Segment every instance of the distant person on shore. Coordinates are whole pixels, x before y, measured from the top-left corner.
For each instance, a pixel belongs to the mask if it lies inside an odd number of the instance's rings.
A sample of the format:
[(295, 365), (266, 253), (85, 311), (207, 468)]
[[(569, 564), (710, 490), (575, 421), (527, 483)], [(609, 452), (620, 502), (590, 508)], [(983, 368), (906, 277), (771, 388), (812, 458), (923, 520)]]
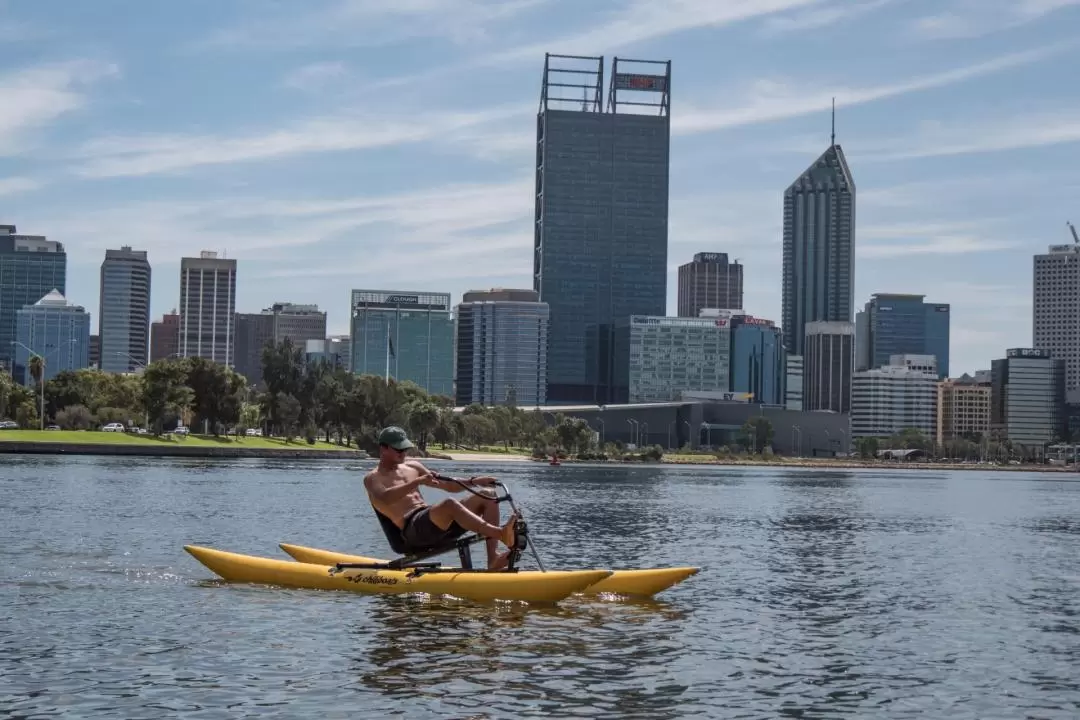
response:
[(364, 485), (374, 509), (388, 519), (400, 530), (402, 542), (409, 552), (450, 542), (470, 530), (487, 538), (486, 544), (489, 569), (498, 569), (506, 566), (510, 552), (498, 553), (499, 540), (509, 548), (514, 545), (517, 516), (513, 513), (506, 523), (499, 527), (499, 507), (488, 490), (481, 495), (473, 495), (463, 502), (453, 498), (447, 498), (433, 505), (427, 505), (419, 491), (421, 485), (453, 493), (465, 491), (461, 484), (478, 487), (490, 486), (497, 479), (487, 476), (453, 482), (437, 479), (419, 460), (407, 458), (407, 451), (414, 447), (401, 427), (391, 426), (381, 430), (379, 437), (379, 465), (364, 477)]

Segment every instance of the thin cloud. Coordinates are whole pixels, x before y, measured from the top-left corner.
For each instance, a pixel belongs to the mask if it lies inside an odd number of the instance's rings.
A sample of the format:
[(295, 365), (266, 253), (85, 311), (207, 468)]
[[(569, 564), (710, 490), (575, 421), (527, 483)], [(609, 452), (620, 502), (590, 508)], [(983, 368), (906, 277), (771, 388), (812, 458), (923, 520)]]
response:
[(512, 18), (541, 6), (550, 0), (395, 0), (389, 3), (378, 0), (337, 0), (319, 7), (305, 4), (301, 7), (289, 7), (284, 13), (270, 8), (259, 19), (245, 21), (242, 25), (218, 30), (194, 43), (193, 50), (228, 49), (320, 47), (376, 47), (425, 38), (442, 38), (463, 44), (485, 39), (494, 28)]
[(749, 97), (740, 106), (711, 109), (686, 109), (673, 118), (673, 132), (681, 134), (693, 134), (797, 117), (828, 110), (834, 98), (838, 106), (851, 106), (864, 104), (917, 92), (945, 87), (1040, 61), (1075, 46), (1069, 43), (1009, 54), (983, 62), (898, 82), (863, 88), (824, 88), (819, 91), (806, 91), (807, 83), (785, 83), (758, 81)]
[(394, 118), (378, 115), (345, 114), (309, 119), (286, 129), (268, 130), (245, 135), (222, 136), (212, 135), (154, 135), (109, 137), (88, 142), (75, 156), (85, 161), (74, 169), (76, 173), (85, 177), (108, 177), (139, 176), (181, 171), (197, 167), (264, 160), (308, 153), (360, 150), (417, 143), (440, 138), (451, 132), (481, 125), (521, 114), (521, 108), (512, 106), (473, 112), (450, 112)]
[[(49, 218), (50, 237), (79, 237), (79, 250), (96, 252), (125, 243), (176, 258), (191, 251), (194, 237), (201, 247), (226, 249), (231, 256), (248, 252), (293, 249), (322, 245), (362, 231), (363, 247), (386, 245), (399, 249), (423, 246), (432, 235), (457, 246), (480, 247), (476, 239), (513, 225), (521, 226), (521, 237), (531, 243), (531, 192), (527, 179), (499, 183), (456, 185), (405, 193), (328, 199), (293, 200), (274, 197), (232, 197), (134, 203), (99, 209), (83, 210)], [(295, 263), (295, 254), (281, 257), (287, 263)]]
[(520, 62), (532, 62), (548, 53), (573, 55), (621, 52), (632, 46), (689, 31), (707, 28), (713, 29), (822, 4), (827, 0), (698, 0), (670, 0), (660, 3), (644, 0), (637, 0), (584, 30), (550, 38), (546, 40), (473, 56), (459, 63), (450, 63), (425, 72), (383, 79), (382, 87), (396, 87), (457, 75), (466, 70), (488, 67), (504, 67)]
[(35, 190), (43, 186), (43, 182), (31, 178), (21, 177), (11, 177), (9, 178), (0, 178), (0, 195), (6, 195)]
[(973, 38), (1007, 30), (1038, 21), (1059, 11), (1080, 5), (1080, 0), (954, 0), (944, 12), (918, 17), (911, 24), (910, 33), (918, 38), (926, 40), (943, 40)]
[(498, 53), (477, 62), (484, 65), (497, 64), (512, 60), (530, 59), (542, 56), (544, 52), (579, 54), (582, 48), (589, 48), (589, 53), (599, 53), (623, 49), (632, 45), (681, 32), (704, 28), (715, 28), (819, 4), (823, 0), (757, 0), (751, 3), (740, 0), (672, 0), (662, 3), (645, 0), (638, 0), (606, 21), (584, 31)]
[(317, 91), (336, 81), (345, 77), (349, 73), (343, 62), (321, 62), (305, 65), (287, 73), (281, 82), (285, 87), (305, 91)]
[(1018, 243), (996, 240), (989, 240), (980, 236), (970, 235), (939, 235), (931, 238), (917, 239), (898, 239), (889, 243), (866, 244), (856, 244), (856, 256), (865, 259), (877, 259), (909, 257), (915, 255), (963, 255), (1010, 249), (1018, 247)]
[(1080, 142), (1080, 109), (1068, 109), (1060, 112), (1039, 114), (999, 121), (967, 123), (950, 126), (939, 125), (928, 127), (913, 137), (892, 139), (878, 144), (878, 149), (861, 151), (859, 161), (881, 162), (990, 153), (1053, 146)]
[(895, 3), (899, 0), (869, 0), (865, 2), (832, 5), (807, 9), (799, 12), (767, 18), (763, 23), (762, 34), (767, 37), (771, 37), (820, 29), (854, 20)]
[(116, 66), (89, 60), (79, 60), (70, 62), (42, 65), (11, 72), (0, 76), (0, 155), (20, 153), (29, 148), (29, 134), (62, 116), (81, 108), (86, 102), (85, 90), (92, 84), (118, 72)]

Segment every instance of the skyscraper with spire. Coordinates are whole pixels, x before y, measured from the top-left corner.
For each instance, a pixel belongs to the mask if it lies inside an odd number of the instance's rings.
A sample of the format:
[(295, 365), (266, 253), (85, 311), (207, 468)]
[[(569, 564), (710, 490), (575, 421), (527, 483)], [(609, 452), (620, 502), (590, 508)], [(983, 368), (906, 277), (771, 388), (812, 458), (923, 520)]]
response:
[(854, 307), (855, 184), (841, 146), (836, 143), (834, 102), (830, 145), (784, 192), (782, 315), (785, 348), (790, 355), (803, 356), (806, 323), (815, 322), (853, 322)]

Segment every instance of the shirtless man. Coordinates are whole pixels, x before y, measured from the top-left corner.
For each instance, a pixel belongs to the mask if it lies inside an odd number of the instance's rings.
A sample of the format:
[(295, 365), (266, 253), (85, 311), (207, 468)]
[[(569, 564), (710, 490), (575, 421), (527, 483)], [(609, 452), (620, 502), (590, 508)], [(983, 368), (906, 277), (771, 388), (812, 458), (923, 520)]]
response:
[[(379, 436), (379, 465), (364, 477), (364, 484), (373, 506), (401, 529), (403, 541), (407, 548), (431, 546), (448, 542), (470, 530), (487, 538), (486, 544), (489, 569), (499, 569), (507, 564), (509, 553), (497, 553), (499, 540), (511, 548), (515, 539), (515, 516), (511, 516), (507, 523), (499, 528), (499, 506), (486, 492), (484, 496), (472, 495), (463, 502), (450, 497), (432, 506), (426, 504), (418, 489), (422, 485), (454, 493), (465, 491), (458, 483), (436, 479), (431, 472), (418, 461), (407, 459), (406, 454), (413, 445), (402, 428), (390, 426), (382, 430)], [(490, 476), (461, 481), (470, 486), (489, 486), (497, 480)]]

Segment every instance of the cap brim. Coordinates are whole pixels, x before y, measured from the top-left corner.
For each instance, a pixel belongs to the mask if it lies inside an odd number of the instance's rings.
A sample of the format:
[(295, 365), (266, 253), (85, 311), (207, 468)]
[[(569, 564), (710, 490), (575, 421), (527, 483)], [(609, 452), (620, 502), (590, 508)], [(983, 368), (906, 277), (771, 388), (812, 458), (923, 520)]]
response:
[(391, 444), (391, 447), (397, 450), (404, 450), (411, 449), (415, 446), (411, 442), (406, 440), (401, 442)]

